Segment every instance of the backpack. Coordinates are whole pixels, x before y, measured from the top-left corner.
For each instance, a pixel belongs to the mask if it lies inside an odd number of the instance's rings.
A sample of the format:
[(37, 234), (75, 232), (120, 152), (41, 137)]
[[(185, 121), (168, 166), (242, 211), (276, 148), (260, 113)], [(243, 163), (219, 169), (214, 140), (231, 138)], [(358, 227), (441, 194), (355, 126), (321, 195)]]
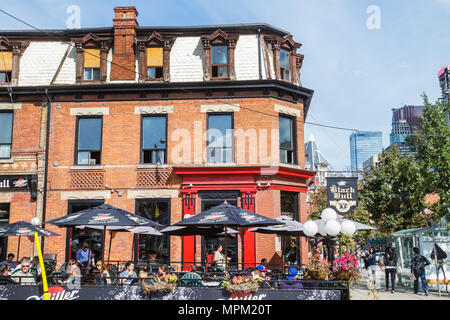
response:
[(437, 259), (439, 260), (443, 260), (447, 258), (447, 256), (446, 252), (441, 249), (436, 243), (435, 246), (432, 251), (430, 257), (430, 258), (434, 260), (435, 258), (435, 250), (436, 248), (437, 255)]

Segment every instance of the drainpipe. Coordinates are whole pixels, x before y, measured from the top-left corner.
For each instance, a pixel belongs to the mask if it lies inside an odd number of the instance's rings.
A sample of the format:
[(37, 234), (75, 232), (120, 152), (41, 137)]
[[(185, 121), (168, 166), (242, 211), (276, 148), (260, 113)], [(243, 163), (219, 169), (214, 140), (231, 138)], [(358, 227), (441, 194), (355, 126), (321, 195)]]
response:
[[(48, 170), (48, 164), (49, 144), (50, 122), (51, 109), (52, 103), (51, 99), (48, 93), (48, 88), (45, 88), (45, 94), (47, 98), (47, 114), (46, 135), (45, 152), (45, 156), (44, 163), (45, 161), (44, 176), (43, 196), (42, 215), (42, 223), (45, 221), (46, 217), (47, 190)], [(42, 237), (42, 252), (44, 252), (45, 237)]]
[(260, 39), (261, 34), (261, 30), (262, 29), (258, 28), (258, 58), (259, 76), (259, 80), (262, 80), (262, 72), (261, 55), (261, 37)]

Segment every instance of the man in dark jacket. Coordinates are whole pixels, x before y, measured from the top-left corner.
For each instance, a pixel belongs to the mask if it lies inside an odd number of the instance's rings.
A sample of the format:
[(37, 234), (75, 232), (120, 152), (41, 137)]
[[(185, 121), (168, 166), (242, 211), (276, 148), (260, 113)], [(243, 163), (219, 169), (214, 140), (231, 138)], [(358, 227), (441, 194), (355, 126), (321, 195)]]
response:
[(0, 264), (0, 285), (4, 285), (15, 284), (15, 282), (8, 274), (8, 268), (9, 268), (7, 264)]
[(392, 246), (393, 245), (388, 245), (385, 250), (384, 257), (385, 278), (386, 284), (386, 291), (390, 290), (389, 289), (389, 274), (391, 278), (391, 293), (394, 293), (395, 287), (396, 270), (397, 264), (397, 254), (395, 250)]
[(428, 289), (428, 285), (426, 281), (425, 274), (425, 267), (429, 265), (430, 263), (427, 259), (427, 258), (422, 255), (420, 255), (420, 250), (416, 247), (413, 248), (414, 255), (411, 262), (411, 274), (415, 276), (414, 285), (414, 293), (418, 295), (418, 284), (419, 278), (420, 278), (425, 295), (428, 296), (429, 292)]

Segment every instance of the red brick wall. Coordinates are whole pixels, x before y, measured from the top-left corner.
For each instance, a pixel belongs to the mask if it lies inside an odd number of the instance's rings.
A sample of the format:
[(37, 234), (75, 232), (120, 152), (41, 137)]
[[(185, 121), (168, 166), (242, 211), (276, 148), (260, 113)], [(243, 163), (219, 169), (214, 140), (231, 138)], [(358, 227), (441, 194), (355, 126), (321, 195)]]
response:
[[(206, 128), (206, 113), (200, 112), (200, 105), (209, 104), (218, 104), (218, 101), (205, 100), (102, 102), (60, 103), (61, 108), (52, 110), (49, 157), (47, 220), (67, 214), (67, 200), (61, 200), (61, 192), (70, 191), (81, 191), (70, 188), (70, 177), (73, 171), (75, 142), (76, 116), (69, 113), (71, 108), (109, 107), (109, 114), (103, 116), (102, 151), (101, 160), (104, 183), (113, 189), (123, 192), (122, 198), (115, 193), (105, 202), (133, 212), (135, 208), (135, 199), (127, 199), (127, 190), (140, 189), (135, 185), (140, 157), (140, 134), (141, 116), (135, 113), (135, 106), (173, 106), (174, 113), (168, 113), (168, 162), (173, 165), (172, 151), (179, 142), (171, 139), (173, 133), (179, 129), (185, 129), (194, 141), (194, 121), (200, 122), (204, 132)], [(278, 130), (278, 113), (274, 111), (274, 104), (281, 104), (277, 99), (248, 98), (250, 99), (235, 99), (227, 102), (241, 105), (240, 111), (234, 113), (234, 129), (242, 129), (255, 128), (258, 137), (261, 129), (267, 129), (267, 157), (271, 157), (271, 129)], [(256, 212), (271, 217), (279, 216), (280, 210), (280, 192), (275, 190), (269, 191), (257, 191), (256, 196)], [(113, 240), (111, 255), (112, 260), (131, 260), (132, 235), (119, 232)], [(256, 239), (257, 261), (264, 257), (268, 259), (278, 259), (274, 254), (275, 243), (274, 236), (258, 234)], [(65, 240), (65, 236), (46, 240), (45, 253), (57, 253), (59, 259), (65, 259)], [(171, 199), (171, 224), (181, 220), (182, 206), (181, 197)], [(172, 236), (170, 246), (171, 260), (181, 261), (181, 237)], [(249, 163), (251, 151), (246, 141), (245, 164), (269, 164), (271, 159), (256, 158), (256, 162)], [(189, 160), (193, 161), (193, 152), (200, 150), (205, 151), (206, 142), (204, 138), (198, 147), (191, 143)], [(181, 181), (180, 177), (172, 177), (168, 186), (157, 188), (179, 189)], [(297, 123), (297, 133), (299, 141), (303, 141), (303, 123)], [(299, 143), (299, 163), (303, 164), (303, 143)], [(235, 138), (235, 151), (243, 149), (241, 141)], [(283, 102), (282, 105), (302, 109), (302, 104), (296, 105)], [(197, 240), (197, 258), (200, 259), (200, 236)], [(50, 227), (56, 232), (63, 234), (65, 229)], [(201, 200), (197, 198), (197, 213), (201, 207)], [(196, 166), (203, 165), (204, 160), (197, 160)], [(108, 251), (109, 234), (106, 239), (106, 252)], [(255, 113), (245, 108), (257, 110), (263, 113)], [(95, 188), (92, 190), (106, 190), (103, 188)], [(59, 165), (54, 166), (55, 160)], [(268, 244), (260, 247), (261, 243)]]

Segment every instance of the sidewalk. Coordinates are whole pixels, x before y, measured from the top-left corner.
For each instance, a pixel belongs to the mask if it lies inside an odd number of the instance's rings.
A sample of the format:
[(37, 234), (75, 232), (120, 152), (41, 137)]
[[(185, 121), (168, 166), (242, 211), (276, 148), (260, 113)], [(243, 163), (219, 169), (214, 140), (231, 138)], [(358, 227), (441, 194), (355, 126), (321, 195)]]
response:
[(396, 283), (395, 293), (391, 293), (391, 291), (386, 291), (385, 286), (385, 277), (384, 273), (377, 270), (377, 277), (375, 295), (375, 299), (368, 288), (368, 279), (366, 274), (359, 280), (357, 285), (356, 285), (350, 290), (351, 300), (443, 300), (450, 301), (450, 296), (445, 291), (441, 291), (441, 296), (440, 298), (437, 291), (430, 291), (429, 295), (426, 297), (420, 285), (419, 288), (419, 294), (414, 294), (411, 287), (402, 286)]
[[(414, 294), (412, 289), (405, 287), (401, 286), (397, 286), (394, 295), (389, 291), (385, 292), (385, 288), (376, 290), (376, 294), (377, 300), (445, 300), (450, 301), (450, 296), (445, 292), (441, 292), (441, 297), (439, 297), (438, 292), (430, 291), (430, 294), (426, 297), (423, 291), (419, 291), (419, 294)], [(375, 300), (369, 293), (367, 286), (359, 285), (350, 290), (351, 300)]]

